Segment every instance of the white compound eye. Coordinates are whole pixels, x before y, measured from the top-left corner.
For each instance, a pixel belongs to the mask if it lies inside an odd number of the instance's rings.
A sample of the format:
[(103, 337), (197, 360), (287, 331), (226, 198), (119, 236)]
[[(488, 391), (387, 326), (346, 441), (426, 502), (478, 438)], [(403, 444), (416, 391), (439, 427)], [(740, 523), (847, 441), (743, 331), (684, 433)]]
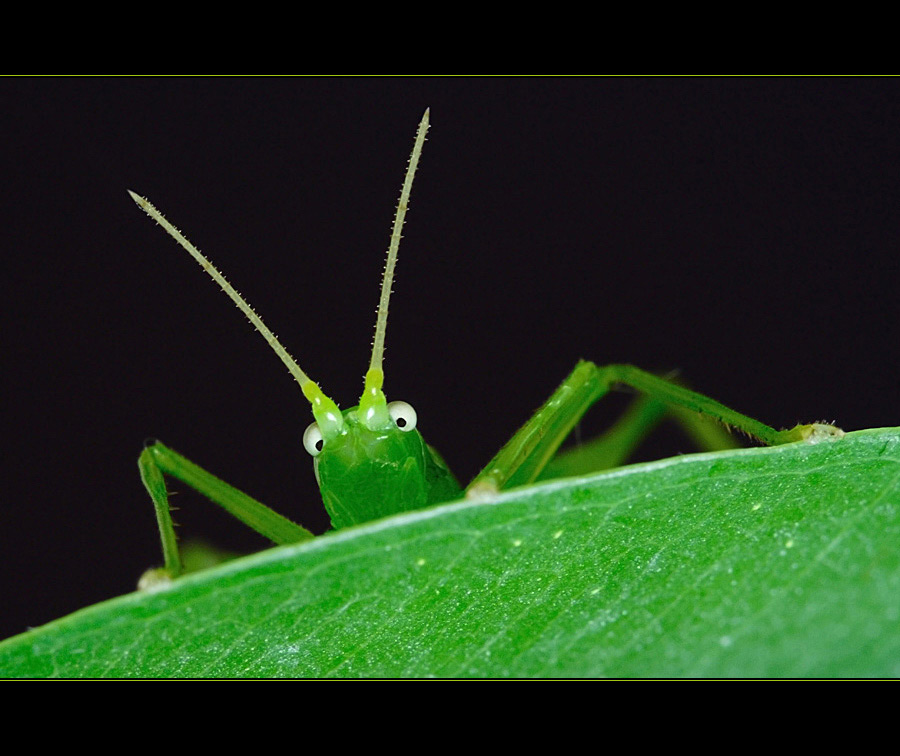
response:
[(316, 457), (322, 451), (324, 442), (323, 436), (316, 422), (308, 426), (303, 435), (303, 444), (305, 449), (311, 456)]
[(417, 414), (413, 407), (408, 403), (401, 401), (395, 401), (387, 404), (387, 409), (392, 418), (399, 429), (405, 432), (411, 431), (415, 429), (417, 421)]

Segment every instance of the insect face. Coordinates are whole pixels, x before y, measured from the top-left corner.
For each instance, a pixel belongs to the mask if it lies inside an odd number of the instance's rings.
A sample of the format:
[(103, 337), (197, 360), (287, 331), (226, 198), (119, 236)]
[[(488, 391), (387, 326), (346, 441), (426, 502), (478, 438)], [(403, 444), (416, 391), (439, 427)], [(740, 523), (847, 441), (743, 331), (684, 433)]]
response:
[[(396, 513), (400, 501), (407, 510), (422, 508), (428, 504), (428, 484), (426, 472), (430, 454), (422, 437), (405, 415), (399, 420), (407, 426), (402, 429), (395, 424), (393, 428), (371, 430), (361, 420), (357, 407), (343, 411), (344, 424), (340, 433), (324, 442), (314, 458), (314, 468), (325, 506), (336, 529)], [(310, 435), (311, 426), (304, 438)]]

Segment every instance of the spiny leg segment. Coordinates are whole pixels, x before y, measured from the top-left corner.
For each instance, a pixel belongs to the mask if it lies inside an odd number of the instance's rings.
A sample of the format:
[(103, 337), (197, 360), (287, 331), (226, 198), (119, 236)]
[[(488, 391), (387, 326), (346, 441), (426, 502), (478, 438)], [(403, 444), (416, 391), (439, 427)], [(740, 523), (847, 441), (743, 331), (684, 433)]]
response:
[(183, 568), (172, 521), (164, 474), (172, 476), (202, 493), (237, 518), (278, 545), (300, 542), (312, 539), (314, 534), (284, 517), (265, 505), (203, 469), (161, 443), (156, 441), (146, 447), (139, 457), (138, 464), (141, 478), (154, 504), (163, 548), (165, 577), (174, 577), (181, 574)]

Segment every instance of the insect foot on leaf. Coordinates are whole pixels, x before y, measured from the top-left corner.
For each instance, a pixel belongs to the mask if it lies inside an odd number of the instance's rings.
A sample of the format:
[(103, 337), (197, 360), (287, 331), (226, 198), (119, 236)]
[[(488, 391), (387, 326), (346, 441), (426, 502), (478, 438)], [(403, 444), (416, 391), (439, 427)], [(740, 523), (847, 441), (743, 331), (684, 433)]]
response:
[(846, 435), (842, 429), (830, 423), (824, 422), (819, 423), (814, 423), (804, 426), (798, 426), (802, 440), (812, 444), (836, 440), (841, 438)]
[(172, 584), (173, 578), (169, 571), (164, 568), (153, 568), (145, 571), (141, 576), (137, 585), (138, 590), (144, 592), (152, 592), (162, 590)]

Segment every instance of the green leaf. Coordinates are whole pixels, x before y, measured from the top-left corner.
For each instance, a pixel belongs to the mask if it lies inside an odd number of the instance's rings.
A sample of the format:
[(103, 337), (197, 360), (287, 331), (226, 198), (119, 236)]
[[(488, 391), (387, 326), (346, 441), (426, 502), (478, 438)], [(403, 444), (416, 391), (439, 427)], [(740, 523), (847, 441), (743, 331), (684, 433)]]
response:
[(900, 428), (856, 432), (834, 442), (686, 456), (512, 491), (489, 502), (459, 502), (331, 534), (304, 545), (274, 549), (178, 581), (158, 593), (128, 594), (0, 643), (0, 671), (5, 676), (799, 676), (896, 676), (900, 671)]

